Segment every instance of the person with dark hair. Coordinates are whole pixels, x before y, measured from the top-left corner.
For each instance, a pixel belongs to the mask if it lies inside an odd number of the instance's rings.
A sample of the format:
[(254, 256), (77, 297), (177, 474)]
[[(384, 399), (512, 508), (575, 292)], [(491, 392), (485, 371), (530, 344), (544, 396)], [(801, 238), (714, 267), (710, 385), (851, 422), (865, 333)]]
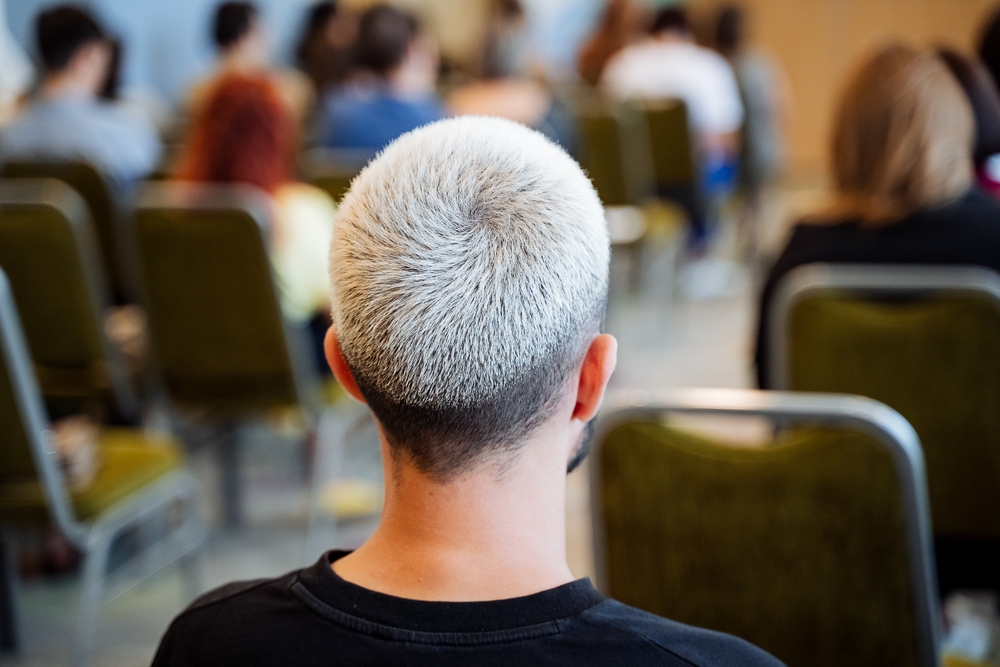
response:
[(317, 95), (322, 96), (332, 88), (344, 82), (351, 72), (354, 42), (357, 34), (357, 19), (354, 13), (340, 6), (335, 1), (326, 0), (317, 3), (309, 10), (305, 26), (296, 50), (296, 60), (299, 67), (311, 80)]
[(739, 5), (727, 5), (719, 11), (715, 28), (715, 49), (729, 61), (735, 74), (745, 112), (745, 118), (740, 135), (740, 159), (739, 180), (744, 198), (740, 221), (746, 247), (752, 254), (756, 249), (756, 230), (764, 191), (778, 177), (784, 162), (784, 139), (782, 126), (788, 115), (790, 104), (789, 87), (778, 64), (766, 55), (747, 46), (746, 41), (746, 14)]
[(1000, 89), (1000, 9), (997, 9), (984, 26), (978, 47), (978, 55), (992, 77), (995, 85)]
[(211, 39), (219, 54), (217, 63), (213, 72), (193, 85), (188, 96), (188, 110), (193, 115), (197, 115), (218, 82), (233, 74), (253, 75), (264, 74), (272, 77), (283, 99), (298, 119), (304, 118), (313, 104), (311, 85), (305, 76), (296, 70), (274, 69), (270, 67), (268, 38), (258, 10), (251, 2), (223, 2), (216, 10), (211, 27)]
[(616, 362), (617, 342), (602, 330), (607, 295), (610, 247), (603, 207), (586, 174), (569, 155), (524, 125), (497, 118), (465, 117), (441, 121), (408, 133), (389, 146), (356, 177), (340, 206), (330, 249), (332, 324), (325, 338), (326, 357), (338, 381), (353, 398), (368, 404), (377, 422), (386, 484), (384, 507), (376, 532), (355, 551), (327, 551), (312, 565), (276, 578), (228, 584), (197, 599), (169, 625), (152, 666), (237, 665), (241, 667), (391, 665), (448, 667), (462, 665), (613, 665), (679, 667), (781, 667), (776, 658), (738, 638), (673, 622), (602, 596), (587, 579), (575, 579), (566, 561), (565, 498), (567, 474), (587, 458), (594, 420)]
[(91, 15), (81, 8), (66, 5), (49, 9), (39, 15), (36, 26), (37, 46), (45, 70), (37, 99), (16, 119), (0, 132), (0, 160), (20, 159), (83, 160), (91, 163), (118, 185), (128, 187), (151, 172), (161, 157), (160, 139), (150, 120), (137, 111), (111, 104), (99, 97), (106, 84), (113, 55), (111, 41)]
[(967, 96), (971, 106), (975, 123), (975, 138), (973, 150), (973, 160), (976, 168), (977, 182), (980, 187), (995, 196), (1000, 197), (1000, 93), (988, 71), (981, 62), (966, 57), (953, 49), (940, 48), (938, 54), (955, 77)]
[(409, 14), (388, 5), (377, 5), (367, 10), (360, 18), (355, 49), (355, 66), (359, 69), (346, 86), (327, 96), (324, 102), (322, 140), (325, 147), (374, 154), (401, 134), (444, 117), (444, 110), (433, 88), (437, 71), (437, 52), (421, 37), (416, 19)]

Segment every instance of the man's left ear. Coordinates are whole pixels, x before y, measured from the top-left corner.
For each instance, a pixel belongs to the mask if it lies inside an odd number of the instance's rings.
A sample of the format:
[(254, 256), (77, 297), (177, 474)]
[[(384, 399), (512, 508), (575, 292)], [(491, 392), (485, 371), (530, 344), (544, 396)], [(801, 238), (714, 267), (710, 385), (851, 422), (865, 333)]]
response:
[(572, 415), (573, 418), (585, 422), (592, 420), (596, 415), (601, 405), (609, 381), (617, 363), (617, 341), (611, 334), (599, 334), (592, 341), (587, 351), (579, 374), (576, 401)]
[(341, 351), (336, 332), (332, 326), (328, 330), (324, 340), (324, 351), (328, 362), (335, 378), (350, 395), (362, 403), (366, 402)]

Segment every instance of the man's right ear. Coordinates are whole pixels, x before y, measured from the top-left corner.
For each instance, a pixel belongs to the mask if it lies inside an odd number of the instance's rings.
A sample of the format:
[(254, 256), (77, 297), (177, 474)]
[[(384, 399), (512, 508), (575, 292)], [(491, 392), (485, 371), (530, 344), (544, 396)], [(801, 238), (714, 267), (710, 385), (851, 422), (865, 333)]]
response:
[(324, 349), (326, 358), (335, 378), (348, 393), (362, 404), (366, 402), (341, 351), (338, 338), (332, 325), (328, 330), (324, 340)]

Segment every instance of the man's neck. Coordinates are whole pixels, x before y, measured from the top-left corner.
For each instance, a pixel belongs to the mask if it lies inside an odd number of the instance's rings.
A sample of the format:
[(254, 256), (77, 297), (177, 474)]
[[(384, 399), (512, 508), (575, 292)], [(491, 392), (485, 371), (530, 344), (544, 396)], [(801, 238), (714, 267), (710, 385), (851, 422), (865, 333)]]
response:
[[(573, 578), (565, 559), (565, 457), (559, 460), (560, 447), (535, 446), (528, 442), (509, 469), (500, 474), (491, 465), (444, 484), (435, 482), (407, 464), (386, 469), (387, 491), (382, 520), (374, 535), (357, 551), (335, 562), (334, 571), (345, 580), (375, 591), (411, 599), (446, 601), (480, 601), (521, 597), (569, 583)], [(383, 460), (390, 461), (391, 453), (383, 443)]]

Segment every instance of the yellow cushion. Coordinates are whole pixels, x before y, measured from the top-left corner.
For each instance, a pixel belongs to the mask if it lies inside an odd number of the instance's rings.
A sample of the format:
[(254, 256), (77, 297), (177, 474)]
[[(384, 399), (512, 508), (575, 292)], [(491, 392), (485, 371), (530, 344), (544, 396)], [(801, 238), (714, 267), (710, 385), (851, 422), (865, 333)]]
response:
[[(73, 491), (70, 497), (78, 520), (91, 519), (166, 473), (179, 467), (183, 460), (181, 449), (174, 439), (163, 435), (149, 435), (142, 431), (125, 429), (105, 429), (100, 433), (98, 441), (98, 470), (92, 482), (84, 489)], [(0, 521), (18, 523), (45, 523), (50, 519), (41, 487), (35, 480), (20, 482), (5, 482), (0, 485)]]

